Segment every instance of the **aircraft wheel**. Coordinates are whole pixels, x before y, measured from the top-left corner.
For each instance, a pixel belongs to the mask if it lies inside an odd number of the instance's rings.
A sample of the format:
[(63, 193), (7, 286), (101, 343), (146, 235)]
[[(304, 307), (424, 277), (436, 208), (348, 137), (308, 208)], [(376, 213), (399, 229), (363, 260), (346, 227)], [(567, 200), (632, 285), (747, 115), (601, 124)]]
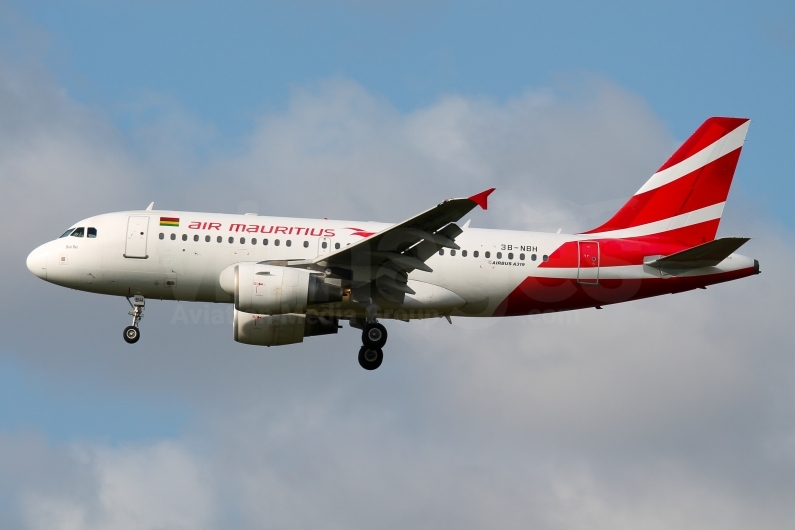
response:
[(359, 352), (358, 360), (360, 365), (367, 370), (375, 370), (380, 366), (383, 360), (383, 351), (379, 348), (375, 348), (366, 346), (362, 346)]
[(383, 348), (387, 341), (387, 329), (381, 324), (376, 322), (365, 325), (362, 335), (362, 342), (364, 346), (378, 349)]
[(140, 332), (138, 328), (133, 326), (127, 326), (124, 330), (124, 339), (127, 343), (132, 344), (136, 343), (140, 337)]

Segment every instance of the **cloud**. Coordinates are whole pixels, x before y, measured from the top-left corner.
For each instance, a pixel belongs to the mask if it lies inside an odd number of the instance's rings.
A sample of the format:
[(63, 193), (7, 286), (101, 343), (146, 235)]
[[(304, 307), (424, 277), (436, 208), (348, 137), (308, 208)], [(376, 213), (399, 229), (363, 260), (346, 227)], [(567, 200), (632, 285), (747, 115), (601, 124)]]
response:
[(71, 456), (74, 462), (86, 470), (87, 484), (83, 485), (85, 497), (63, 492), (58, 495), (51, 495), (35, 489), (21, 494), (21, 512), (25, 527), (33, 529), (71, 528), (80, 529), (200, 528), (214, 528), (214, 499), (201, 464), (195, 457), (173, 442), (163, 441), (145, 447), (116, 449), (100, 448), (76, 448)]
[(792, 235), (733, 197), (725, 215), (756, 220), (742, 229), (759, 236), (748, 248), (762, 263), (763, 275), (701, 291), (577, 313), (506, 319), (392, 323), (383, 368), (367, 374), (356, 365), (357, 332), (345, 328), (337, 337), (310, 338), (302, 345), (264, 349), (235, 344), (224, 310), (205, 303), (188, 307), (214, 318), (178, 319), (176, 303), (149, 303), (142, 342), (132, 350), (120, 338), (127, 321), (125, 301), (64, 290), (35, 279), (23, 267), (26, 252), (82, 216), (157, 202), (159, 207), (236, 212), (242, 203), (268, 214), (398, 221), (447, 198), (497, 186), (489, 212), (473, 212), (474, 225), (577, 230), (595, 224), (637, 189), (675, 147), (675, 141), (642, 99), (606, 80), (585, 80), (573, 91), (532, 90), (506, 101), (449, 96), (406, 114), (349, 79), (336, 78), (296, 90), (286, 111), (261, 116), (248, 136), (224, 151), (206, 148), (215, 133), (168, 96), (144, 95), (131, 134), (121, 133), (107, 116), (70, 98), (43, 70), (0, 65), (0, 162), (2, 226), (13, 227), (5, 238), (1, 353), (49, 383), (56, 399), (78, 391), (142, 401), (156, 408), (160, 402), (185, 402), (193, 412), (178, 437), (135, 442), (79, 439), (63, 444), (26, 431), (0, 435), (1, 525), (28, 528), (380, 527), (699, 528), (783, 527), (792, 519), (795, 431), (791, 410), (793, 340), (787, 330), (793, 307), (786, 288), (786, 264), (793, 262)]

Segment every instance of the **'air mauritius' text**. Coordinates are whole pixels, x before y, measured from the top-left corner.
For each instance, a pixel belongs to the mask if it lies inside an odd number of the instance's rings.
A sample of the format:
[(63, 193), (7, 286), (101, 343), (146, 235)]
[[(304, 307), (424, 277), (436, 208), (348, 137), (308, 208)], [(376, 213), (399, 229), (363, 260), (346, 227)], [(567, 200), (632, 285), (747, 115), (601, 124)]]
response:
[[(331, 237), (335, 236), (334, 229), (306, 227), (247, 224), (234, 223), (229, 226), (228, 231), (233, 232), (262, 233), (260, 234), (275, 234)], [(188, 228), (198, 230), (221, 230), (222, 224), (217, 222), (200, 222), (196, 221), (190, 223)]]

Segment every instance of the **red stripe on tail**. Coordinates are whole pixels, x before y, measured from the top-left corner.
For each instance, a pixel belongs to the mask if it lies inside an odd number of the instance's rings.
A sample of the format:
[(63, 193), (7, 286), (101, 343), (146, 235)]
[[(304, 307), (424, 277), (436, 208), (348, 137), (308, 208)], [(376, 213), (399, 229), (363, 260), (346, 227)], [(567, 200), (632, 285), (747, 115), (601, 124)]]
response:
[(634, 196), (606, 223), (588, 233), (608, 231), (637, 226), (665, 219), (726, 201), (740, 154), (741, 148), (679, 179), (658, 188)]
[[(745, 132), (739, 131), (724, 142), (718, 142), (749, 120), (740, 118), (709, 118), (696, 131), (669, 159), (641, 190), (648, 190), (636, 193), (610, 220), (585, 234), (593, 234), (636, 227), (665, 220), (725, 202), (727, 198), (740, 155)], [(717, 224), (709, 223), (709, 229), (696, 236), (699, 240), (710, 241), (714, 238)], [(714, 150), (703, 151), (714, 143)], [(672, 167), (684, 162), (683, 166)], [(691, 158), (700, 153), (699, 157)]]
[(707, 119), (658, 170), (658, 172), (668, 168), (685, 160), (721, 138), (745, 123), (749, 120), (744, 118), (712, 117)]

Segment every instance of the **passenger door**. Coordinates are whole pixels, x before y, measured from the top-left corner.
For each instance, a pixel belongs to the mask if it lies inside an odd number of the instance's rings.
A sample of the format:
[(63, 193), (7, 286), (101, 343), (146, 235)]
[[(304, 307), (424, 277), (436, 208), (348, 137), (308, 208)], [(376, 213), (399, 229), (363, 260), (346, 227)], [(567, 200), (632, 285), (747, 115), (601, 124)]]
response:
[(131, 258), (144, 259), (148, 258), (147, 251), (147, 243), (149, 216), (130, 216), (128, 220), (126, 246), (124, 256), (126, 258)]

